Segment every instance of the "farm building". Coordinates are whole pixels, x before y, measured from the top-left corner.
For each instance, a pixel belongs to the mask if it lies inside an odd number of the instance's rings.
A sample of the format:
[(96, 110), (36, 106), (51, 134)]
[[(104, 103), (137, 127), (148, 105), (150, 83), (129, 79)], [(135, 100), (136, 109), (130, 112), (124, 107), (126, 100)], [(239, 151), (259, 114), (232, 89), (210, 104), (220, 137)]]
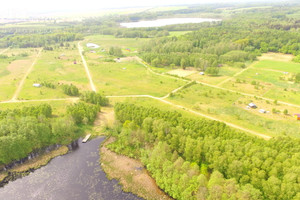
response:
[(92, 43), (88, 43), (85, 45), (89, 48), (94, 48), (95, 49), (101, 47), (99, 45)]
[(33, 86), (34, 87), (41, 87), (42, 85), (38, 83), (34, 83)]
[(300, 114), (294, 114), (295, 118), (298, 120), (300, 120)]
[(198, 74), (203, 75), (204, 75), (204, 72), (201, 72)]
[(247, 105), (251, 108), (255, 108), (254, 109), (258, 107), (253, 103), (252, 102)]
[(267, 111), (263, 109), (260, 109), (259, 112), (262, 113), (267, 113)]

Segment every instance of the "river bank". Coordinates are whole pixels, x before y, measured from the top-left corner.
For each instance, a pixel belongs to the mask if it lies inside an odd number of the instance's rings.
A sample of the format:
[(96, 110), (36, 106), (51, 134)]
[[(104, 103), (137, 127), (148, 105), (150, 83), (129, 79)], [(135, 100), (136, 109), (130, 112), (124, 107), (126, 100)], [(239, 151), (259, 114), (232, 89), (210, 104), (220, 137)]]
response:
[(172, 199), (158, 187), (155, 181), (148, 173), (148, 172), (140, 161), (121, 155), (116, 154), (116, 153), (109, 150), (106, 146), (114, 141), (114, 138), (111, 137), (105, 141), (101, 146), (100, 151), (100, 155), (101, 161), (100, 159), (101, 166), (103, 170), (106, 174), (109, 179), (117, 179), (120, 183), (124, 191), (133, 193), (145, 199)]
[(54, 158), (61, 155), (68, 153), (69, 149), (67, 146), (60, 146), (60, 147), (51, 151), (38, 156), (23, 163), (19, 165), (17, 165), (6, 171), (1, 172), (0, 175), (0, 187), (2, 187), (10, 181), (15, 180), (18, 178), (22, 177), (35, 170), (41, 168), (41, 167), (46, 165)]

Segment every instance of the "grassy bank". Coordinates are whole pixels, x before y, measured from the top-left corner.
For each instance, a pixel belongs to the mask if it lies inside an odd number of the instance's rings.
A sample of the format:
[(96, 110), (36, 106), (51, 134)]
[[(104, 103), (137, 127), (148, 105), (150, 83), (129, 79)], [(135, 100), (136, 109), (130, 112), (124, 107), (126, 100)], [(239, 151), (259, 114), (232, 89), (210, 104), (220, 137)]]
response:
[(2, 182), (7, 176), (8, 178), (8, 172), (13, 173), (24, 173), (29, 171), (30, 170), (34, 170), (46, 165), (54, 158), (58, 156), (66, 154), (68, 152), (68, 148), (67, 146), (63, 146), (59, 148), (50, 152), (46, 153), (35, 158), (26, 162), (23, 164), (15, 167), (11, 169), (6, 172), (0, 173), (0, 182)]
[(104, 171), (107, 175), (109, 179), (115, 179), (119, 180), (122, 186), (124, 191), (133, 193), (145, 199), (172, 199), (167, 195), (163, 191), (159, 189), (155, 181), (148, 173), (141, 162), (137, 160), (130, 158), (126, 156), (116, 154), (116, 153), (109, 150), (106, 145), (114, 141), (114, 138), (109, 138), (102, 146), (100, 150), (101, 164)]

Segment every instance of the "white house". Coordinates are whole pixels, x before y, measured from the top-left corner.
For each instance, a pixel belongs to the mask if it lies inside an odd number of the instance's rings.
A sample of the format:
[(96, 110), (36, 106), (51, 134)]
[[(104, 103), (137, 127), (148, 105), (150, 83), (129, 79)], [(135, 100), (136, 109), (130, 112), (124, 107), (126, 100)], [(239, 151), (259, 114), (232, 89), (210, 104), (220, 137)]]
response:
[(33, 87), (42, 87), (42, 85), (38, 83), (35, 83), (34, 82)]
[(99, 45), (92, 43), (88, 43), (85, 45), (89, 48), (94, 48), (95, 49), (101, 47)]

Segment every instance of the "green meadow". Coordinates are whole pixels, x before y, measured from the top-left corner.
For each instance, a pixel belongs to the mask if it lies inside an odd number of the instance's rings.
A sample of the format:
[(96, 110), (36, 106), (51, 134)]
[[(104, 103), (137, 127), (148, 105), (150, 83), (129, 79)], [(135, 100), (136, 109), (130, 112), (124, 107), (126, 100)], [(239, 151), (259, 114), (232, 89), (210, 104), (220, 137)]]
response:
[[(20, 94), (19, 99), (43, 99), (62, 98), (69, 97), (64, 94), (61, 88), (60, 88), (62, 84), (72, 84), (83, 90), (89, 90), (89, 83), (77, 48), (73, 47), (72, 46), (68, 48), (67, 47), (57, 48), (52, 51), (43, 51), (32, 71), (27, 78)], [(41, 83), (45, 81), (52, 83), (57, 86), (55, 89), (44, 87), (37, 88), (33, 87), (33, 83)]]
[[(271, 113), (271, 112), (264, 114), (257, 112), (261, 108), (266, 109), (265, 102), (261, 102), (253, 98), (246, 98), (240, 94), (209, 87), (200, 84), (196, 84), (179, 92), (168, 98), (173, 103), (187, 107), (199, 112), (216, 118), (220, 120), (223, 120), (257, 132), (273, 136), (286, 135), (294, 137), (299, 137), (300, 124), (291, 116), (280, 115)], [(251, 102), (259, 102), (259, 109), (246, 109), (247, 104)], [(268, 112), (272, 108), (277, 106), (269, 106)], [(287, 106), (285, 108), (295, 110)], [(279, 109), (283, 111), (283, 108)]]
[(2, 54), (5, 56), (0, 58), (0, 101), (9, 100), (13, 97), (13, 95), (17, 88), (21, 79), (22, 79), (27, 70), (29, 69), (37, 55), (38, 51), (37, 49), (9, 49), (9, 50)]
[(151, 95), (159, 97), (163, 96), (167, 94), (173, 90), (183, 85), (184, 83), (183, 81), (170, 78), (164, 76), (160, 76), (152, 73), (143, 66), (135, 61), (125, 61), (120, 63), (110, 62), (102, 62), (88, 61), (89, 68), (98, 91), (104, 92), (107, 95)]

